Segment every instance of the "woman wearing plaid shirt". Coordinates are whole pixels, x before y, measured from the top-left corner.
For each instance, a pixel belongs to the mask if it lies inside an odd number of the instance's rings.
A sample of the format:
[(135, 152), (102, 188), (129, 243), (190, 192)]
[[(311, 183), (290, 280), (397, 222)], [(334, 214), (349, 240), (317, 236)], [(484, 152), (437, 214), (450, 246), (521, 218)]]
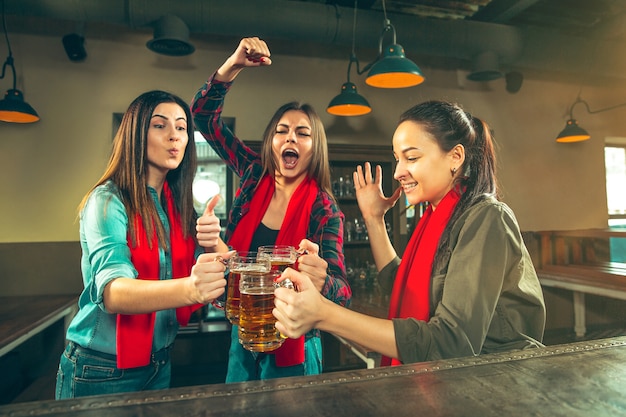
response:
[[(323, 296), (337, 304), (345, 306), (350, 302), (351, 292), (346, 276), (343, 252), (343, 215), (332, 196), (326, 135), (320, 119), (310, 105), (293, 102), (280, 107), (269, 122), (264, 134), (261, 152), (257, 153), (245, 145), (223, 122), (221, 114), (225, 97), (239, 72), (245, 68), (271, 65), (270, 52), (265, 42), (257, 38), (243, 38), (234, 52), (196, 94), (191, 107), (196, 126), (216, 152), (241, 179), (229, 217), (224, 238), (215, 250), (220, 251), (231, 248), (240, 251), (255, 251), (260, 245), (290, 244), (306, 253), (298, 258), (298, 270), (309, 276)], [(304, 349), (282, 346), (273, 354), (249, 352), (238, 343), (237, 326), (233, 326), (226, 383), (290, 376), (317, 374), (322, 372), (322, 348), (319, 330), (313, 329), (304, 336)], [(211, 233), (204, 234), (202, 217), (198, 223), (198, 239), (201, 244)]]

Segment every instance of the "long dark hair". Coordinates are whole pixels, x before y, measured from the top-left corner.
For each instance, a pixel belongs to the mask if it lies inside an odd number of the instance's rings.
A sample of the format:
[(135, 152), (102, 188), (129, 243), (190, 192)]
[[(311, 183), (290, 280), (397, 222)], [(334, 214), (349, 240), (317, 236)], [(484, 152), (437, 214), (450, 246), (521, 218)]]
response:
[(120, 126), (114, 138), (112, 152), (104, 173), (84, 197), (79, 206), (79, 212), (83, 209), (92, 191), (97, 187), (110, 180), (118, 186), (129, 220), (129, 230), (133, 245), (137, 243), (137, 233), (132, 220), (136, 214), (140, 215), (150, 243), (155, 230), (159, 241), (159, 246), (165, 248), (167, 240), (164, 227), (160, 220), (147, 186), (147, 140), (151, 117), (156, 107), (162, 103), (176, 103), (186, 112), (188, 141), (181, 164), (175, 169), (168, 172), (166, 177), (177, 209), (181, 217), (181, 221), (184, 237), (195, 236), (195, 221), (197, 216), (193, 206), (192, 183), (196, 172), (197, 160), (194, 138), (193, 120), (188, 104), (178, 96), (164, 91), (155, 90), (140, 94), (129, 106), (122, 118)]
[(458, 104), (442, 101), (433, 100), (422, 103), (411, 108), (401, 115), (398, 124), (408, 120), (420, 124), (436, 141), (442, 151), (448, 152), (460, 143), (465, 149), (465, 160), (460, 169), (461, 174), (456, 177), (456, 184), (463, 193), (443, 233), (439, 243), (434, 265), (437, 265), (448, 246), (451, 227), (464, 211), (489, 196), (499, 198), (496, 176), (496, 159), (491, 129), (485, 122), (463, 110)]
[(325, 130), (322, 122), (319, 116), (311, 105), (294, 101), (285, 104), (278, 108), (268, 123), (264, 132), (262, 144), (261, 155), (263, 170), (263, 176), (266, 172), (273, 177), (278, 167), (278, 161), (275, 160), (272, 150), (272, 141), (275, 134), (277, 125), (284, 114), (289, 111), (301, 111), (307, 116), (311, 124), (312, 150), (312, 155), (308, 171), (309, 177), (316, 181), (319, 187), (334, 199), (332, 191), (330, 167), (328, 155), (328, 145)]

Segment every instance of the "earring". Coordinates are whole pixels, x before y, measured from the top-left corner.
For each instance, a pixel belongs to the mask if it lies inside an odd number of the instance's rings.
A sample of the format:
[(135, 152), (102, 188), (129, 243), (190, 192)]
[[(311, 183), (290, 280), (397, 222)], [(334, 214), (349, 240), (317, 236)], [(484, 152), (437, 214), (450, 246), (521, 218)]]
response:
[(452, 177), (454, 177), (456, 173), (457, 169), (456, 167), (455, 167), (451, 169), (451, 173)]

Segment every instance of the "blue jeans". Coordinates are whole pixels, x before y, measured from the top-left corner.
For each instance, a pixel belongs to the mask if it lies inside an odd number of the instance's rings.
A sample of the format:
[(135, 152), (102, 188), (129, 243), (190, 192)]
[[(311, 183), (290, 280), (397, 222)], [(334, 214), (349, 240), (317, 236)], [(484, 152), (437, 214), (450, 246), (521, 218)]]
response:
[(73, 398), (93, 395), (110, 394), (169, 388), (171, 377), (171, 365), (168, 347), (152, 354), (151, 363), (143, 367), (128, 369), (118, 369), (116, 365), (116, 356), (84, 348), (73, 342), (69, 342), (61, 357), (56, 382), (55, 399)]
[(254, 380), (261, 380), (293, 376), (316, 375), (322, 373), (322, 346), (320, 337), (314, 337), (306, 339), (305, 344), (305, 363), (287, 367), (278, 367), (275, 363), (275, 358), (274, 354), (252, 352), (243, 348), (238, 339), (238, 326), (232, 326), (231, 335), (231, 344), (229, 352), (229, 357), (228, 368), (226, 378), (226, 383), (242, 382)]

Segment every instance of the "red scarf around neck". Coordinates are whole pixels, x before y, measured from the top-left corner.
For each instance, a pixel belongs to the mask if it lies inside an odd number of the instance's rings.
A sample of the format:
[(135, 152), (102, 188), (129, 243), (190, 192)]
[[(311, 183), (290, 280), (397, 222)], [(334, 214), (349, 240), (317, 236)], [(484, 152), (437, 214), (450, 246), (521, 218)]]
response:
[[(433, 263), (439, 241), (444, 230), (460, 197), (459, 193), (455, 190), (450, 190), (433, 211), (430, 204), (420, 220), (407, 245), (397, 272), (390, 300), (388, 318), (413, 318), (424, 321), (428, 321), (430, 317), (430, 289)], [(385, 366), (402, 364), (398, 360), (383, 356), (381, 360), (381, 365)]]
[[(118, 314), (117, 319), (116, 339), (117, 353), (117, 367), (122, 369), (139, 367), (149, 365), (151, 357), (154, 327), (156, 312), (130, 315)], [(167, 204), (167, 212), (170, 228), (170, 254), (171, 252), (173, 278), (188, 277), (195, 262), (196, 243), (192, 235), (184, 239), (180, 217), (174, 203), (169, 185), (166, 181), (163, 187), (163, 194)], [(138, 272), (138, 279), (151, 280), (158, 280), (160, 267), (159, 256), (159, 244), (157, 235), (155, 230), (152, 239), (152, 248), (150, 248), (141, 216), (137, 214), (133, 220), (137, 233), (137, 245), (133, 247), (129, 229), (127, 240), (131, 255), (131, 261)], [(182, 307), (176, 309), (177, 320), (183, 326), (187, 324), (193, 311), (200, 308), (202, 304)]]
[[(277, 236), (275, 245), (290, 245), (298, 247), (302, 239), (306, 238), (313, 204), (317, 198), (318, 187), (315, 181), (307, 177), (297, 188), (290, 199), (285, 216)], [(275, 190), (274, 178), (266, 174), (260, 181), (251, 200), (248, 212), (242, 217), (233, 234), (228, 244), (239, 251), (257, 250), (250, 248), (252, 238), (267, 210)], [(304, 335), (297, 339), (286, 339), (281, 347), (269, 353), (275, 354), (276, 365), (280, 367), (293, 366), (304, 362)]]

